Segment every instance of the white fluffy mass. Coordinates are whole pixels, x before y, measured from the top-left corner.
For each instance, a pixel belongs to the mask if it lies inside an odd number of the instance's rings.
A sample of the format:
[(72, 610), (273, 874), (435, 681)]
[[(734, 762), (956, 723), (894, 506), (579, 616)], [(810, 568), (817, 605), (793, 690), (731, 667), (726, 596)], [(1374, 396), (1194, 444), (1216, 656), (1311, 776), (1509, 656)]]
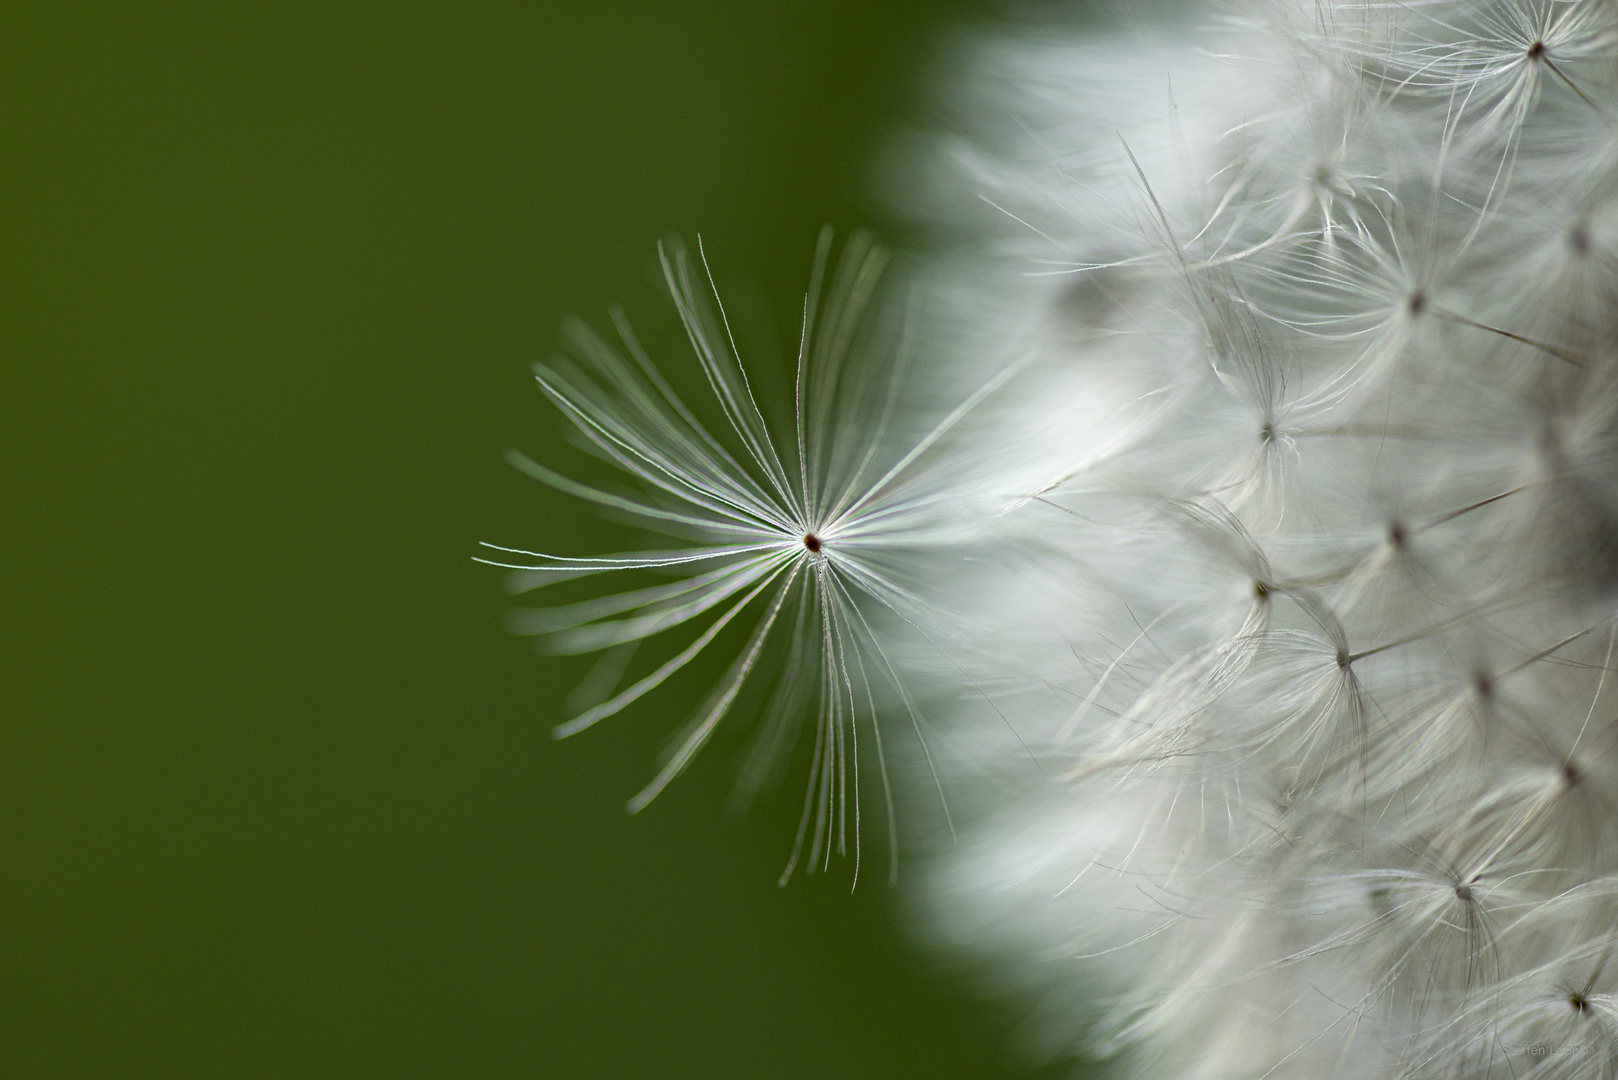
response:
[(1162, 1077), (1618, 1076), (1618, 677), (1618, 5), (1610, 1), (1266, 3), (1185, 9), (1126, 32), (1021, 31), (974, 42), (950, 83), (957, 127), (911, 156), (928, 196), (913, 204), (939, 237), (939, 281), (1016, 280), (981, 293), (978, 317), (1035, 350), (1059, 380), (1025, 407), (1031, 426), (1085, 414), (1094, 452), (1062, 463), (1015, 513), (1019, 567), (984, 587), (977, 603), (1005, 676), (990, 695), (1044, 768), (1036, 773), (963, 693), (955, 712), (954, 780), (977, 811), (959, 846), (935, 857), (925, 905), (938, 935), (1041, 1001), (1047, 1051), (1118, 1058), (1128, 1076)]

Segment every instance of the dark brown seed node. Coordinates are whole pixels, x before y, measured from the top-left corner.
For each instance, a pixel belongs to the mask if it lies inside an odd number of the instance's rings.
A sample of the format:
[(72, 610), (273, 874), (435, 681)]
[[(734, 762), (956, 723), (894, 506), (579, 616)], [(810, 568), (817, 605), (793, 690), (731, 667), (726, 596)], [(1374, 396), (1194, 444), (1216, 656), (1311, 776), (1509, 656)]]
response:
[(1532, 60), (1540, 59), (1546, 53), (1547, 48), (1543, 41), (1536, 41), (1530, 45), (1526, 51), (1527, 57)]
[(1410, 295), (1407, 300), (1407, 308), (1408, 312), (1412, 317), (1419, 316), (1423, 311), (1427, 303), (1427, 299), (1423, 291), (1417, 290)]
[(1569, 994), (1567, 999), (1570, 1006), (1578, 1013), (1582, 1015), (1588, 1013), (1590, 1006), (1588, 998), (1582, 993), (1576, 991)]
[(807, 533), (802, 537), (802, 542), (810, 553), (819, 553), (822, 545), (820, 540), (814, 533)]

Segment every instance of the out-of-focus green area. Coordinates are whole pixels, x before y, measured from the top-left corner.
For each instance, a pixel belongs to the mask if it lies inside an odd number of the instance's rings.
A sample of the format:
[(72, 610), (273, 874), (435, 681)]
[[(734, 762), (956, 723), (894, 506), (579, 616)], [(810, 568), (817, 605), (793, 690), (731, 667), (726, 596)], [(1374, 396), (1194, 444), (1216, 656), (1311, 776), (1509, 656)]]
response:
[(819, 224), (868, 221), (859, 169), (893, 102), (913, 93), (928, 30), (961, 10), (931, 0), (594, 3), (12, 6), (0, 47), (0, 876), (0, 1074), (22, 1077), (430, 1076), (995, 1077), (1008, 1021), (965, 999), (900, 948), (879, 872), (850, 897), (845, 873), (775, 887), (798, 807), (790, 793), (739, 820), (722, 809), (733, 760), (721, 749), (638, 818), (622, 812), (703, 687), (702, 675), (566, 744), (547, 735), (584, 663), (544, 660), (506, 632), (500, 573), (469, 561), (480, 539), (592, 553), (623, 533), (502, 464), (508, 445), (545, 457), (562, 446), (560, 423), (528, 377), (572, 312), (601, 323), (611, 301), (669, 330), (648, 271), (656, 238), (671, 229), (694, 234), (789, 327)]

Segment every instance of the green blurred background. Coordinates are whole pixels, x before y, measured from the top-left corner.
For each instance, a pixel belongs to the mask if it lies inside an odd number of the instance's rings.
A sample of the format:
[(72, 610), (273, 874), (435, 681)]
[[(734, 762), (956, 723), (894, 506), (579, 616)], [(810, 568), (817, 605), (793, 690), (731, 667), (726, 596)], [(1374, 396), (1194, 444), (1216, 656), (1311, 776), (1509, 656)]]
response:
[(705, 760), (642, 816), (622, 812), (703, 684), (688, 680), (668, 709), (639, 708), (565, 744), (547, 736), (581, 664), (544, 660), (507, 633), (499, 573), (469, 561), (479, 539), (589, 553), (620, 534), (502, 464), (509, 445), (545, 457), (562, 444), (558, 418), (533, 387), (527, 365), (553, 350), (562, 318), (622, 301), (657, 342), (675, 341), (647, 269), (664, 232), (703, 233), (709, 251), (790, 326), (817, 227), (875, 220), (860, 178), (876, 139), (921, 92), (930, 34), (971, 12), (941, 1), (657, 2), (558, 4), (9, 7), (0, 44), (0, 551), (7, 567), (0, 597), (0, 1073), (9, 1076), (411, 1076), (980, 1077), (1011, 1075), (999, 1051), (1012, 1025), (902, 946), (897, 898), (873, 876), (851, 898), (845, 874), (775, 885), (798, 805), (790, 794), (741, 819), (725, 813), (729, 750)]

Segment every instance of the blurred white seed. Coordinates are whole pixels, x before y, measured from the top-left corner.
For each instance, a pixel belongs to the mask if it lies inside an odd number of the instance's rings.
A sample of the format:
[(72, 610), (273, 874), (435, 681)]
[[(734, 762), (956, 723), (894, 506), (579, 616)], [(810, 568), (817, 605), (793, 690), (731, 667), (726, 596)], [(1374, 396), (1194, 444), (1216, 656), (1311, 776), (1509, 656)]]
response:
[(947, 93), (954, 130), (908, 139), (900, 203), (940, 235), (939, 281), (993, 279), (973, 317), (1037, 349), (1050, 391), (1030, 398), (1021, 421), (1032, 430), (1115, 403), (1083, 444), (1050, 447), (1043, 483), (1009, 516), (1002, 547), (1025, 550), (968, 585), (1000, 651), (980, 661), (1002, 677), (998, 704), (1046, 769), (1020, 768), (1021, 748), (962, 697), (950, 756), (973, 811), (961, 846), (937, 854), (922, 904), (933, 933), (1040, 1001), (1047, 1053), (1117, 1057), (1138, 1077), (1612, 1076), (1618, 1065), (1611, 1006), (1618, 968), (1607, 961), (1618, 926), (1618, 680), (1612, 677), (1618, 590), (1618, 6), (1607, 0), (1427, 0), (1412, 4), (1254, 0), (1215, 10), (1187, 3), (1155, 31), (988, 31), (965, 49)]

